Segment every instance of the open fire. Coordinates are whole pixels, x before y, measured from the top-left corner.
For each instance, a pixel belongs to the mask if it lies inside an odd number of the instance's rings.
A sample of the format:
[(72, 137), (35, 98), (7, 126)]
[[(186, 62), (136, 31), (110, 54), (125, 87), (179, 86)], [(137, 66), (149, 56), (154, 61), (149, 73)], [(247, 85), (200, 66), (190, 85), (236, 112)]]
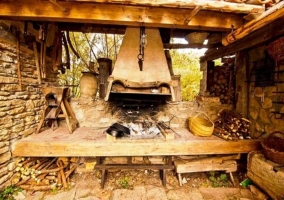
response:
[(146, 106), (140, 107), (136, 104), (132, 104), (127, 106), (123, 105), (123, 106), (119, 108), (121, 117), (119, 122), (114, 124), (108, 128), (106, 132), (111, 135), (115, 137), (126, 137), (135, 139), (144, 138), (142, 139), (162, 138), (166, 130), (167, 131), (174, 132), (170, 127), (170, 122), (174, 115), (171, 119), (166, 116), (162, 117), (157, 114), (159, 111), (155, 110), (156, 106), (150, 105)]

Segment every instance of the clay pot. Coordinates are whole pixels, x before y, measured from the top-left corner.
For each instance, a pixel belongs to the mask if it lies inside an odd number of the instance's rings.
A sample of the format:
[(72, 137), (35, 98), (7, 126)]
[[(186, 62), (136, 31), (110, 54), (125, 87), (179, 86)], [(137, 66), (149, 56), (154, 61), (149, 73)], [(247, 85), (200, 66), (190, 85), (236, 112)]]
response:
[(82, 75), (80, 81), (80, 90), (81, 98), (90, 98), (94, 99), (96, 96), (98, 89), (98, 78), (96, 77), (96, 73), (90, 72), (82, 72)]

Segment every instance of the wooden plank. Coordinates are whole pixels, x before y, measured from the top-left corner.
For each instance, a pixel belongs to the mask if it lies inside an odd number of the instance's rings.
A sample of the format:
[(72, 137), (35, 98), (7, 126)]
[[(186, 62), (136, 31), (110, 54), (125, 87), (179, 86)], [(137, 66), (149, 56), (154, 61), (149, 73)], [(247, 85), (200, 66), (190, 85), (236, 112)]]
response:
[(204, 10), (205, 9), (208, 10), (212, 10), (224, 12), (248, 13), (256, 13), (263, 12), (265, 8), (261, 5), (256, 5), (241, 3), (228, 2), (224, 1), (204, 0), (181, 0), (177, 1), (169, 0), (161, 0), (157, 1), (149, 0), (129, 0), (125, 1), (121, 0), (72, 0), (70, 1), (77, 2), (98, 2), (103, 3), (124, 4), (133, 5), (157, 7), (187, 8), (193, 8), (198, 6), (202, 6)]
[(163, 45), (164, 49), (177, 49), (192, 48), (202, 49), (203, 48), (213, 48), (217, 45), (207, 45), (194, 43), (186, 44), (170, 43), (166, 43), (164, 44)]
[(210, 29), (223, 31), (231, 29), (231, 23), (237, 28), (243, 25), (243, 20), (241, 15), (231, 13), (208, 11), (203, 10), (198, 12), (194, 18), (186, 25), (184, 25), (184, 17), (193, 10), (188, 8), (171, 8), (153, 7), (151, 8), (143, 6), (134, 6), (107, 4), (82, 3), (60, 2), (61, 6), (68, 9), (69, 13), (67, 15), (53, 4), (49, 2), (38, 1), (37, 3), (29, 0), (24, 1), (20, 1), (4, 2), (0, 0), (0, 17), (2, 17), (20, 20), (36, 20), (62, 22), (77, 22), (118, 25), (135, 26), (140, 26), (142, 25), (150, 27), (180, 28), (202, 30)]
[(222, 39), (222, 44), (225, 46), (238, 40), (246, 36), (252, 32), (257, 30), (278, 19), (283, 17), (284, 15), (284, 1), (279, 3), (260, 15), (260, 16), (253, 20), (247, 23), (242, 27), (240, 27), (236, 30), (226, 36)]
[(185, 26), (186, 25), (190, 23), (189, 22), (193, 19), (191, 18), (195, 17), (196, 14), (201, 10), (202, 10), (202, 6), (196, 6), (186, 18), (184, 21)]
[(188, 173), (193, 172), (212, 171), (220, 171), (233, 172), (237, 171), (237, 162), (234, 160), (229, 160), (222, 162), (197, 162), (199, 161), (193, 162), (186, 162), (179, 160), (175, 161), (174, 162), (175, 168), (177, 173)]
[(54, 157), (59, 156), (63, 157), (90, 156), (130, 156), (173, 155), (191, 155), (214, 154), (228, 154), (247, 153), (251, 151), (261, 149), (260, 142), (259, 140), (241, 140), (237, 142), (232, 142), (223, 140), (215, 136), (207, 137), (198, 137), (193, 135), (186, 129), (175, 129), (182, 137), (177, 137), (173, 140), (165, 141), (164, 138), (152, 139), (134, 139), (126, 138), (118, 139), (115, 141), (108, 141), (104, 133), (105, 129), (90, 128), (84, 127), (77, 128), (72, 134), (69, 134), (68, 129), (60, 127), (54, 131), (50, 129), (44, 131), (39, 134), (35, 134), (17, 141), (12, 144), (12, 152), (13, 156), (47, 156)]

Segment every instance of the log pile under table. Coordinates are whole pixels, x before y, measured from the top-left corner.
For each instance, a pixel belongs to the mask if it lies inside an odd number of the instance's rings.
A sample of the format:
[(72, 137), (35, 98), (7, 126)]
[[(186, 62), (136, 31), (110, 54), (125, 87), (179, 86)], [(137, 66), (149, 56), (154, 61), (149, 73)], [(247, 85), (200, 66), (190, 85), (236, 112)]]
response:
[(214, 130), (213, 134), (217, 136), (223, 138), (221, 139), (236, 141), (240, 139), (250, 139), (250, 121), (247, 119), (242, 117), (242, 115), (236, 112), (229, 110), (224, 110), (219, 113), (219, 117), (214, 123)]
[(51, 190), (56, 188), (59, 189), (63, 187), (67, 188), (70, 182), (70, 176), (74, 171), (77, 167), (76, 161), (68, 158), (57, 158), (43, 157), (39, 158), (35, 157), (29, 158), (24, 158), (17, 164), (16, 171), (12, 179), (12, 184), (22, 188), (26, 190), (38, 191)]

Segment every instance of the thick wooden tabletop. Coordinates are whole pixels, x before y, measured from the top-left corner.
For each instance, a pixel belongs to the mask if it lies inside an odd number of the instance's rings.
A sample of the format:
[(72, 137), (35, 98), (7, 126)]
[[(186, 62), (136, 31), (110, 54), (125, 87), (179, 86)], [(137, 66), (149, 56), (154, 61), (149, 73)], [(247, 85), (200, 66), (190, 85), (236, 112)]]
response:
[(260, 142), (261, 141), (252, 139), (250, 140), (226, 141), (213, 135), (209, 137), (201, 137), (195, 136), (186, 129), (184, 128), (174, 129), (181, 137), (175, 135), (175, 139), (166, 141), (162, 135), (153, 139), (121, 138), (114, 141), (107, 140), (106, 137), (105, 128), (100, 129), (96, 128), (84, 127), (78, 128), (71, 134), (69, 134), (68, 129), (60, 126), (57, 130), (48, 129), (38, 134), (31, 135), (12, 144), (12, 154), (14, 157), (21, 156), (27, 156), (32, 157), (36, 156), (47, 157), (63, 156), (67, 157), (84, 156), (144, 156), (167, 155), (193, 155), (216, 154), (225, 154), (246, 153), (261, 149)]

